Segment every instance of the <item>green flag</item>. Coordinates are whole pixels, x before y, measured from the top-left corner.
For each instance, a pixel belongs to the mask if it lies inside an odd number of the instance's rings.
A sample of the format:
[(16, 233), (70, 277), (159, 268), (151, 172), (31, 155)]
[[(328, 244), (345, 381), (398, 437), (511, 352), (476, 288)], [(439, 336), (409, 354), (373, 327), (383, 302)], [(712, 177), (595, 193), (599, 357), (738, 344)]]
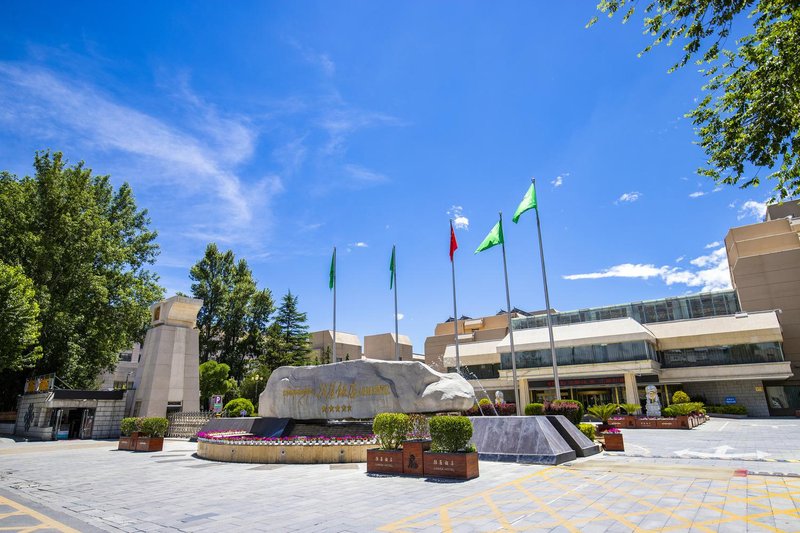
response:
[(493, 228), (479, 246), (475, 252), (476, 254), (487, 249), (500, 244), (504, 243), (503, 231), (502, 226), (502, 220), (500, 220)]
[(395, 246), (393, 246), (391, 258), (390, 263), (390, 290), (391, 288), (392, 290), (395, 279), (396, 274), (395, 269)]
[(334, 249), (331, 261), (329, 279), (329, 289), (333, 289), (335, 284), (336, 272), (336, 251), (334, 246)]
[(518, 207), (512, 219), (514, 223), (517, 223), (519, 218), (521, 214), (528, 210), (532, 209), (537, 208), (537, 202), (535, 188), (532, 182), (531, 185)]

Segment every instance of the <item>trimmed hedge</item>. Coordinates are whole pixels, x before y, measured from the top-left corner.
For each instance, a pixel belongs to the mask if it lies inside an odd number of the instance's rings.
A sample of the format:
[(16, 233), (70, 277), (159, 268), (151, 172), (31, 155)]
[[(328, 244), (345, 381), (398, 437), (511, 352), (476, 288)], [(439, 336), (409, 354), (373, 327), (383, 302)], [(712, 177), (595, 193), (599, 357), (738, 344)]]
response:
[(544, 415), (544, 404), (538, 403), (530, 403), (525, 406), (524, 414), (528, 416)]
[(562, 415), (564, 416), (577, 426), (582, 420), (584, 413), (584, 408), (582, 403), (576, 400), (553, 400), (555, 401), (544, 403), (544, 413), (548, 415)]
[(129, 417), (127, 418), (123, 418), (120, 424), (120, 432), (122, 436), (130, 436), (134, 432), (139, 431), (139, 418)]
[(243, 398), (236, 398), (227, 403), (224, 408), (225, 415), (229, 417), (240, 417), (242, 410), (246, 411), (246, 417), (251, 417), (255, 410), (253, 403), (249, 399)]
[(747, 415), (747, 410), (745, 406), (739, 405), (706, 405), (705, 409), (707, 413), (724, 414), (743, 415)]
[(412, 428), (410, 419), (408, 415), (403, 413), (380, 413), (373, 419), (373, 432), (376, 436), (381, 449), (386, 450), (394, 450), (399, 449), (400, 445)]
[(596, 433), (595, 425), (590, 423), (579, 423), (578, 428), (589, 440), (594, 441), (595, 437), (595, 431)]
[(169, 423), (166, 418), (158, 417), (129, 417), (122, 420), (120, 426), (120, 433), (124, 436), (129, 436), (134, 432), (139, 432), (141, 436), (164, 437)]
[(431, 450), (435, 452), (448, 452), (452, 453), (466, 450), (473, 433), (473, 429), (471, 421), (467, 417), (461, 416), (435, 416), (430, 419), (429, 423), (431, 439)]

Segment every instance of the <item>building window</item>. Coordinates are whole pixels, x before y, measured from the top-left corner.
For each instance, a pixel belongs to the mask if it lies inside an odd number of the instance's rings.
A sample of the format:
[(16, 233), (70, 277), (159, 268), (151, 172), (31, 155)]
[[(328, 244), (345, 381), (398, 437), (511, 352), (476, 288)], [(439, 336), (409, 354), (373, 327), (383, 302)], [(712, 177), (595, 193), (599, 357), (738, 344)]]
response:
[[(645, 341), (607, 344), (589, 345), (556, 348), (556, 354), (558, 365), (573, 365), (656, 359), (656, 352), (652, 345)], [(516, 352), (517, 358), (516, 364), (517, 368), (536, 368), (553, 366), (550, 348), (541, 350), (525, 351)], [(502, 353), (500, 368), (504, 370), (512, 369), (510, 353)]]
[(121, 352), (119, 355), (118, 360), (124, 362), (131, 362), (132, 360), (132, 352)]
[(701, 347), (677, 350), (669, 350), (661, 352), (662, 364), (664, 368), (672, 368), (702, 366), (780, 362), (784, 360), (781, 344), (774, 341), (774, 343), (764, 343), (724, 346)]

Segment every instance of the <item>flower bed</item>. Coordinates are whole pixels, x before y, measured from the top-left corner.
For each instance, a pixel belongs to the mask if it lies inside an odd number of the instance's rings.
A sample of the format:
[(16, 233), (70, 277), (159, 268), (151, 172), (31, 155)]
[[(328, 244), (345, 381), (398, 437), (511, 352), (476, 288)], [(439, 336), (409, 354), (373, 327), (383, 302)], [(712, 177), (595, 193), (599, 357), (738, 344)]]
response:
[(366, 462), (367, 450), (375, 446), (376, 441), (374, 436), (317, 436), (261, 437), (242, 432), (199, 432), (197, 455), (206, 459), (229, 462), (299, 464), (314, 464)]

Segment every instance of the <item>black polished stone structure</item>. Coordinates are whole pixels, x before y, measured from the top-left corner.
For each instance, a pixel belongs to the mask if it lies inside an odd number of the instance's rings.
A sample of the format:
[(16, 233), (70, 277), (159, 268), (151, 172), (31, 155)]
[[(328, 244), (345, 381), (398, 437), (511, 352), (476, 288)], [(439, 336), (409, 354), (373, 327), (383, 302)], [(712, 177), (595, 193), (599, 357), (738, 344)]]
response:
[[(549, 417), (541, 416), (485, 416), (483, 417), (469, 417), (473, 424), (473, 436), (471, 441), (477, 448), (480, 460), (555, 465), (576, 459), (576, 451), (555, 427)], [(561, 415), (557, 417), (564, 420), (565, 424), (570, 422)]]
[(599, 445), (594, 443), (581, 432), (575, 425), (562, 415), (546, 415), (546, 417), (569, 445), (575, 450), (578, 457), (585, 457), (597, 454), (601, 451)]

